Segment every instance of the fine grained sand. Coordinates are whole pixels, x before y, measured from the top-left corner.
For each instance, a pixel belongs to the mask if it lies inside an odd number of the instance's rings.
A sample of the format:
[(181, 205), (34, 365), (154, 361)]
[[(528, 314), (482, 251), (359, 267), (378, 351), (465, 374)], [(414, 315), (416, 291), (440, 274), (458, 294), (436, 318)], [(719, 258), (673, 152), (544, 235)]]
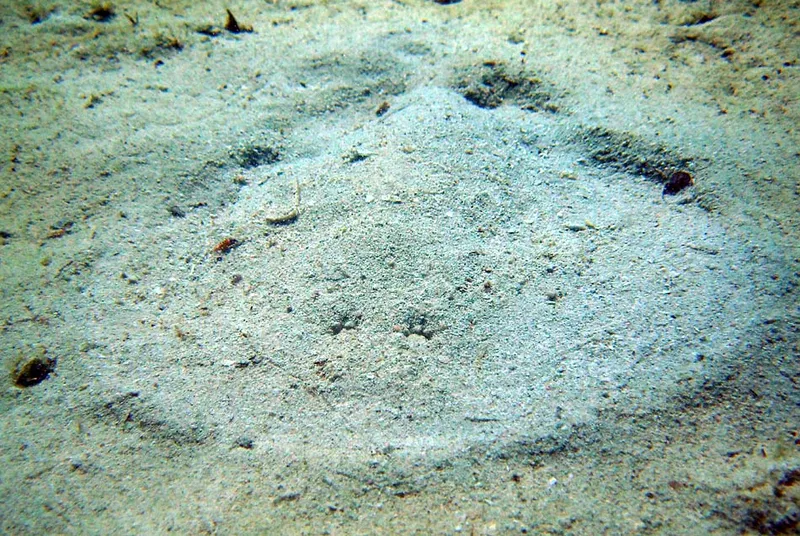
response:
[[(28, 3), (0, 8), (3, 154), (0, 213), (1, 352), (7, 372), (0, 397), (0, 530), (5, 533), (560, 533), (795, 533), (800, 522), (798, 319), (800, 156), (798, 145), (799, 2), (472, 2), (298, 2), (234, 3)], [(27, 388), (13, 385), (26, 362), (52, 362), (49, 378)], [(691, 173), (693, 185), (672, 195), (664, 186), (675, 172)], [(225, 30), (227, 7), (251, 33)]]

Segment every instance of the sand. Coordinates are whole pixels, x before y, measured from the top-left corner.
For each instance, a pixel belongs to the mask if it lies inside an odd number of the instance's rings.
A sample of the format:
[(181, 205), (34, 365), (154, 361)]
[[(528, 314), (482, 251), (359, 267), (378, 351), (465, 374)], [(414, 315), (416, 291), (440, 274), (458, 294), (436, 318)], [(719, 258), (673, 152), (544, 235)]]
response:
[(489, 1), (275, 2), (27, 2), (0, 8), (2, 126), (0, 182), (0, 353), (6, 372), (0, 388), (0, 532), (10, 534), (710, 534), (794, 534), (800, 524), (800, 307), (800, 136), (800, 2)]

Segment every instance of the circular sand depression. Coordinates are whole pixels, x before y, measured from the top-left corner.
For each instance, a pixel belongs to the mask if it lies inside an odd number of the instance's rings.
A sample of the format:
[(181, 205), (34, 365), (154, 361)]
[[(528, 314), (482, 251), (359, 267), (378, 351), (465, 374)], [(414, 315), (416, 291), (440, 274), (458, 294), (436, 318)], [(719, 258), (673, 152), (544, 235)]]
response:
[[(159, 290), (141, 300), (137, 310), (153, 319), (115, 344), (112, 311), (97, 329), (123, 358), (103, 378), (120, 391), (136, 388), (137, 416), (171, 438), (247, 444), (259, 449), (310, 453), (390, 450), (414, 456), (479, 447), (499, 450), (592, 422), (600, 410), (643, 411), (714, 375), (752, 315), (743, 248), (732, 241), (715, 218), (694, 203), (662, 198), (659, 184), (596, 164), (553, 117), (508, 107), (484, 111), (445, 89), (425, 88), (397, 99), (388, 115), (340, 134), (308, 157), (285, 157), (281, 162), (253, 170), (237, 202), (212, 219), (196, 213), (157, 233), (186, 237), (185, 247), (154, 267), (143, 283)], [(292, 209), (296, 182), (302, 191), (301, 217), (285, 225), (270, 225), (265, 219)], [(229, 234), (242, 244), (226, 253), (209, 253), (210, 245)], [(296, 141), (311, 147), (319, 133), (306, 130)]]

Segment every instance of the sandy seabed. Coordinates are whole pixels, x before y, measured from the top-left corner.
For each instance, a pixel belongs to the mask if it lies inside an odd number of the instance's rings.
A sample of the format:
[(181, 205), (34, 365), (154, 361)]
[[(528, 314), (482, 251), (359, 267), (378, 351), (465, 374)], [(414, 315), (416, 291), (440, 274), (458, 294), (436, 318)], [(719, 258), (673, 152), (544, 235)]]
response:
[(800, 280), (800, 1), (408, 1), (6, 2), (0, 9), (0, 126), (0, 356), (6, 369), (0, 386), (0, 532), (10, 534), (795, 534), (800, 526), (800, 370), (798, 284)]

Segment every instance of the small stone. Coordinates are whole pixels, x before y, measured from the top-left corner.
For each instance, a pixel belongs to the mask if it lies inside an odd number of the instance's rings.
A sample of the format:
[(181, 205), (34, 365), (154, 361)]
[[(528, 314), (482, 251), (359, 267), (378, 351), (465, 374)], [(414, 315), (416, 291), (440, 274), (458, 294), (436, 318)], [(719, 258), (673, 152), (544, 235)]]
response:
[(545, 296), (548, 301), (551, 302), (555, 302), (561, 297), (561, 293), (559, 291), (555, 290), (552, 290), (545, 292)]
[(176, 206), (171, 206), (169, 209), (170, 215), (177, 218), (184, 218), (186, 214), (185, 213), (179, 206), (175, 205)]
[(43, 357), (34, 357), (17, 366), (12, 375), (15, 386), (24, 388), (36, 385), (48, 378), (50, 373), (55, 369), (56, 363), (56, 359), (47, 359)]
[(254, 447), (254, 443), (252, 439), (248, 437), (244, 436), (240, 436), (240, 437), (236, 439), (235, 444), (236, 446), (241, 448), (250, 450)]

